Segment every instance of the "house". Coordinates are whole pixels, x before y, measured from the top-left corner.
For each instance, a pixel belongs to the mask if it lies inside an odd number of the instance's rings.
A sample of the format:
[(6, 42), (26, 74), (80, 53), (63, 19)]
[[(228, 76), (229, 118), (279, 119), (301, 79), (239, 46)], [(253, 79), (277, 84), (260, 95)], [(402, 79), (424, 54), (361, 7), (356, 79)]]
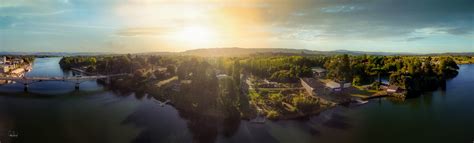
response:
[(191, 84), (192, 82), (192, 80), (182, 80), (181, 79), (180, 84)]
[(316, 82), (317, 84), (317, 81), (313, 78), (300, 78), (300, 80), (301, 84), (308, 93), (310, 95), (314, 95), (312, 96), (316, 95), (314, 93), (317, 86)]
[(21, 64), (25, 61), (22, 59), (21, 59), (15, 58), (17, 59), (12, 59), (11, 62), (11, 64)]
[(272, 82), (266, 79), (264, 79), (263, 82), (258, 85), (258, 87), (263, 88), (278, 88), (279, 86), (280, 85), (276, 82)]
[(352, 84), (350, 83), (342, 83), (343, 87), (342, 85), (343, 88), (348, 88), (352, 87)]
[(341, 91), (346, 88), (350, 88), (351, 87), (351, 83), (341, 83), (330, 80), (331, 81), (326, 82), (325, 86), (332, 92), (337, 92)]
[(313, 67), (312, 70), (314, 76), (317, 77), (322, 77), (326, 76), (326, 72), (328, 71), (320, 67)]
[(325, 89), (325, 86), (323, 82), (315, 78), (300, 78), (301, 84), (305, 90), (309, 93), (309, 95), (315, 96), (316, 95), (325, 95), (327, 92), (323, 89)]
[(167, 71), (167, 68), (165, 67), (158, 67), (156, 70), (156, 71), (161, 72), (163, 73)]
[(391, 85), (387, 88), (386, 92), (387, 90), (387, 93), (399, 93), (401, 90), (401, 88), (395, 85)]
[(9, 72), (12, 74), (18, 75), (22, 75), (25, 71), (25, 69), (23, 68), (19, 68), (15, 69)]
[(0, 64), (5, 64), (6, 62), (7, 61), (5, 56), (1, 57), (0, 58)]
[(218, 79), (222, 79), (224, 78), (231, 77), (226, 74), (217, 74), (216, 77)]
[(13, 66), (12, 65), (4, 64), (0, 64), (0, 73), (6, 73), (11, 72), (9, 71), (13, 69)]
[(337, 92), (341, 91), (342, 87), (341, 89), (341, 84), (333, 81), (328, 81), (330, 82), (326, 82), (325, 86), (332, 92)]

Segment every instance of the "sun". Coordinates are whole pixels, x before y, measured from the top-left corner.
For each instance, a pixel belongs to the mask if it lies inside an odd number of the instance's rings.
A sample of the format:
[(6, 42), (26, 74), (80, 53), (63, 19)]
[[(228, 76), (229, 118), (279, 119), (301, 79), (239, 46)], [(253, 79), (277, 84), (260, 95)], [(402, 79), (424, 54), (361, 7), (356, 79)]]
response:
[(176, 32), (173, 37), (176, 41), (183, 42), (186, 44), (193, 46), (208, 46), (215, 42), (217, 40), (216, 31), (208, 27), (200, 26), (188, 26), (176, 31)]

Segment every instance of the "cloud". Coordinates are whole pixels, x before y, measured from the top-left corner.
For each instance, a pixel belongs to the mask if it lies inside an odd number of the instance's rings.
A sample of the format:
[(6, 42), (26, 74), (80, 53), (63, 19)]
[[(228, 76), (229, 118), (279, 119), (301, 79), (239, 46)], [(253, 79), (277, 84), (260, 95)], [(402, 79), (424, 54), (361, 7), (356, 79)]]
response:
[(464, 35), (471, 34), (473, 31), (472, 24), (471, 27), (458, 27), (447, 29), (447, 32), (454, 35)]
[[(415, 1), (409, 0), (379, 0), (375, 1), (369, 0), (347, 1), (341, 0), (330, 1), (322, 0), (315, 1), (297, 1), (293, 3), (290, 11), (298, 13), (304, 13), (304, 15), (295, 16), (275, 13), (267, 15), (273, 23), (283, 27), (295, 28), (304, 27), (309, 27), (326, 32), (326, 34), (338, 35), (342, 37), (347, 37), (360, 39), (377, 38), (385, 38), (406, 36), (417, 29), (429, 27), (441, 27), (450, 29), (447, 34), (455, 35), (471, 33), (474, 29), (472, 20), (474, 0), (455, 0), (451, 1), (437, 0), (419, 0)], [(463, 27), (462, 31), (456, 27)], [(278, 4), (273, 5), (276, 9)]]
[(134, 28), (127, 28), (121, 29), (116, 32), (117, 35), (122, 36), (157, 36), (169, 33), (170, 31), (169, 29), (161, 27), (136, 27)]
[[(39, 1), (17, 0), (0, 0), (0, 34), (5, 35), (16, 34), (20, 37), (27, 36), (39, 36), (41, 32), (57, 33), (92, 40), (91, 36), (103, 41), (112, 36), (135, 48), (134, 44), (148, 46), (161, 43), (156, 41), (158, 36), (164, 36), (187, 26), (200, 25), (211, 27), (218, 32), (220, 44), (228, 46), (253, 47), (264, 47), (273, 45), (292, 47), (291, 45), (304, 45), (308, 47), (323, 47), (340, 49), (346, 47), (355, 46), (363, 48), (368, 47), (380, 47), (379, 43), (387, 42), (392, 44), (405, 41), (406, 47), (415, 46), (408, 42), (421, 40), (425, 43), (430, 43), (437, 46), (446, 42), (436, 41), (432, 39), (449, 39), (453, 43), (466, 47), (472, 46), (472, 42), (468, 41), (474, 32), (473, 18), (474, 12), (474, 0), (325, 0), (250, 0), (243, 2), (239, 0), (216, 1), (212, 0), (195, 1), (183, 0), (129, 0), (125, 1), (109, 0), (43, 0)], [(175, 43), (169, 43), (168, 47), (173, 47)], [(317, 45), (324, 42), (326, 45)]]
[(405, 40), (408, 42), (409, 42), (421, 40), (427, 38), (425, 37), (410, 37)]

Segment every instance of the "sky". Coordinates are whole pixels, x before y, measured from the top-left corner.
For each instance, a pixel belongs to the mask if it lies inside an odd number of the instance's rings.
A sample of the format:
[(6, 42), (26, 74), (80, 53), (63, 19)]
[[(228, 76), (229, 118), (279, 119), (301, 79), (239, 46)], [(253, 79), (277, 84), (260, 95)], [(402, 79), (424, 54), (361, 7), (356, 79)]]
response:
[(474, 0), (468, 0), (198, 0), (35, 0), (0, 0), (0, 52), (103, 52), (126, 53), (157, 52), (174, 52), (200, 48), (236, 47), (249, 48), (285, 48), (318, 50), (322, 51), (341, 50), (384, 52), (436, 53), (449, 52), (474, 52)]

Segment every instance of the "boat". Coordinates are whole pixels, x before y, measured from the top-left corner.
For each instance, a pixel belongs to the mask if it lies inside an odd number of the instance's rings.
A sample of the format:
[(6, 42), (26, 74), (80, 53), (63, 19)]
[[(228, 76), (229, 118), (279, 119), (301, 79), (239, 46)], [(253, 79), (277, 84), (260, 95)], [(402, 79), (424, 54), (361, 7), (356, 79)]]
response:
[(166, 101), (161, 103), (160, 106), (162, 106), (162, 107), (167, 104), (171, 102), (170, 100), (166, 100)]
[(353, 100), (358, 104), (364, 104), (369, 102), (370, 101), (365, 101), (361, 99), (355, 99), (357, 100)]
[(361, 99), (355, 99), (354, 101), (353, 99), (351, 103), (353, 104), (360, 105), (368, 103), (368, 101), (365, 101)]
[(8, 136), (12, 138), (16, 138), (20, 135), (17, 134), (19, 133), (13, 130), (9, 130), (8, 132)]
[(351, 99), (347, 102), (345, 102), (340, 105), (342, 105), (346, 107), (356, 107), (367, 103), (369, 102), (361, 99)]

